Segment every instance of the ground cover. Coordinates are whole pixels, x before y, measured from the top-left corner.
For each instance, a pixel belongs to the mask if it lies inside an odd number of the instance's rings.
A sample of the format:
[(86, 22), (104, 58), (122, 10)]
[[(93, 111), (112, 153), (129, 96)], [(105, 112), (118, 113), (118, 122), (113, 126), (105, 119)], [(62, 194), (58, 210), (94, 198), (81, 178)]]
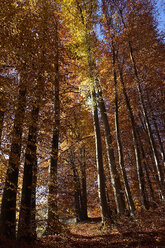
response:
[(116, 218), (115, 224), (108, 228), (101, 229), (100, 218), (89, 218), (89, 220), (80, 223), (74, 224), (70, 224), (65, 226), (64, 233), (56, 235), (43, 236), (34, 243), (28, 244), (23, 243), (21, 244), (15, 244), (9, 241), (1, 243), (0, 247), (3, 248), (34, 248), (76, 248), (122, 248), (126, 247), (129, 248), (133, 247), (152, 248), (165, 248), (165, 207), (162, 207), (155, 210), (145, 211), (136, 214), (136, 218), (124, 217)]

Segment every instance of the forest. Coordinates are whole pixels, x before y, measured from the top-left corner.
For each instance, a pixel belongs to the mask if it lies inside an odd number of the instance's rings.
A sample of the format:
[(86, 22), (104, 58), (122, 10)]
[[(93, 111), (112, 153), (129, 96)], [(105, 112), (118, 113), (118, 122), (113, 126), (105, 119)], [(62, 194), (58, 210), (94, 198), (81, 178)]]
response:
[(164, 34), (158, 27), (158, 12), (155, 0), (0, 0), (0, 193), (0, 248), (38, 247), (45, 248), (83, 248), (165, 247), (165, 154), (163, 141), (165, 140), (165, 108), (164, 73), (165, 57)]

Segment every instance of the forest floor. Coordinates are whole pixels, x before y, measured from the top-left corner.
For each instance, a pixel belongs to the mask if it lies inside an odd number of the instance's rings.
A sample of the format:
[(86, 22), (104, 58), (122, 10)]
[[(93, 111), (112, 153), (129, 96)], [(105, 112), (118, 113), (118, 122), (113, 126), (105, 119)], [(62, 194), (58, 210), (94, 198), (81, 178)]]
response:
[(126, 248), (136, 247), (151, 248), (165, 248), (165, 207), (160, 207), (155, 210), (151, 210), (142, 212), (137, 214), (136, 218), (122, 217), (118, 218), (115, 222), (114, 226), (110, 228), (100, 230), (101, 225), (100, 222), (100, 218), (88, 218), (90, 220), (79, 223), (66, 225), (64, 230), (66, 229), (63, 234), (58, 235), (44, 236), (37, 240), (36, 244), (25, 245), (27, 244), (18, 245), (14, 246), (14, 244), (10, 246), (9, 244), (0, 246), (4, 248), (45, 248)]
[(139, 213), (135, 219), (131, 219), (127, 217), (122, 217), (116, 221), (115, 225), (112, 228), (100, 230), (100, 218), (90, 219), (84, 222), (76, 224), (68, 225), (70, 235), (58, 236), (54, 236), (44, 237), (43, 241), (47, 247), (58, 248), (115, 248), (132, 247), (155, 248), (165, 248), (165, 207), (157, 209)]

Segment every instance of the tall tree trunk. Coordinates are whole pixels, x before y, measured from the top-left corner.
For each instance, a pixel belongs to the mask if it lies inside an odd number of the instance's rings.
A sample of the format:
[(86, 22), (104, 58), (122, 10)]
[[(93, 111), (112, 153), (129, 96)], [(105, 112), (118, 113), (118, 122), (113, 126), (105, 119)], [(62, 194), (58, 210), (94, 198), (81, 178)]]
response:
[(106, 147), (108, 159), (109, 168), (110, 168), (111, 181), (114, 193), (117, 210), (117, 212), (122, 214), (124, 213), (126, 209), (124, 197), (124, 194), (123, 194), (120, 180), (119, 175), (117, 170), (116, 165), (113, 147), (112, 146), (112, 140), (110, 126), (109, 126), (107, 114), (104, 101), (103, 99), (101, 87), (99, 84), (99, 82), (97, 82), (98, 100), (99, 107), (104, 127), (104, 132)]
[(33, 188), (34, 172), (36, 169), (36, 150), (37, 132), (37, 128), (39, 111), (39, 107), (34, 105), (32, 110), (31, 117), (31, 123), (29, 128), (28, 141), (25, 156), (24, 173), (23, 182), (22, 193), (21, 204), (19, 220), (18, 227), (18, 240), (23, 239), (21, 240), (30, 241), (35, 238), (35, 233), (33, 233), (32, 214), (32, 193), (34, 189)]
[[(117, 209), (118, 214), (119, 213), (124, 213), (126, 209), (126, 207), (124, 199), (124, 194), (123, 194), (119, 176), (116, 166), (114, 151), (112, 145), (112, 141), (110, 127), (108, 122), (108, 118), (106, 112), (106, 110), (102, 94), (101, 86), (99, 91), (98, 89), (99, 101), (99, 106), (104, 126), (105, 139), (109, 165), (111, 174), (111, 179), (114, 192)], [(105, 0), (102, 0), (103, 11), (105, 15), (107, 24), (109, 30), (108, 31), (110, 32), (112, 26), (113, 29), (113, 23), (110, 21), (112, 20), (111, 13), (109, 15), (108, 10)], [(116, 82), (116, 78), (115, 63), (115, 53), (113, 39), (113, 33), (112, 36), (109, 32), (109, 38), (111, 38), (111, 44), (113, 52), (112, 66), (114, 83)]]
[(81, 183), (82, 187), (81, 192), (82, 196), (82, 200), (81, 204), (82, 208), (82, 216), (83, 220), (84, 220), (88, 219), (87, 208), (87, 194), (86, 177), (86, 170), (85, 153), (85, 147), (84, 147), (80, 149), (80, 162), (81, 178)]
[[(76, 167), (74, 161), (72, 148), (70, 151), (70, 161), (73, 173), (74, 178), (75, 192), (75, 206), (77, 221), (82, 221), (88, 219), (87, 212), (87, 201), (86, 182), (86, 176), (85, 165), (85, 161), (83, 156), (85, 156), (85, 151), (81, 148), (80, 151), (80, 161), (79, 159), (80, 164), (81, 178), (80, 177), (78, 174), (78, 171)], [(83, 152), (83, 150), (84, 151), (84, 155)], [(80, 181), (81, 179), (81, 183)]]
[(5, 107), (6, 104), (5, 93), (3, 90), (4, 84), (5, 86), (6, 81), (4, 77), (0, 75), (0, 86), (2, 86), (2, 90), (0, 96), (0, 147), (1, 149), (2, 135), (3, 127), (4, 117), (6, 105)]
[[(153, 175), (156, 182), (157, 182), (158, 187), (159, 191), (161, 188), (158, 175), (157, 173), (157, 169), (156, 168), (154, 159), (152, 150), (150, 144), (149, 137), (148, 139), (148, 145), (149, 145), (148, 149), (148, 153), (149, 153), (152, 164), (152, 167), (148, 165), (148, 167)], [(143, 131), (147, 136), (148, 138), (148, 135), (145, 123), (143, 121), (143, 117), (139, 112), (139, 118), (141, 122), (142, 126), (143, 127), (141, 127)], [(162, 198), (162, 195), (161, 196)]]
[(136, 133), (136, 125), (133, 114), (129, 99), (127, 94), (124, 82), (122, 70), (119, 65), (120, 78), (122, 86), (123, 92), (124, 95), (127, 108), (127, 109), (131, 123), (132, 132), (133, 142), (135, 154), (136, 164), (138, 179), (140, 193), (141, 201), (142, 206), (148, 209), (149, 205), (148, 204), (147, 199), (144, 182), (144, 176), (142, 168), (140, 154), (138, 145), (138, 141)]
[(81, 221), (82, 221), (82, 196), (80, 180), (76, 166), (74, 162), (73, 152), (72, 150), (72, 146), (70, 149), (70, 155), (69, 153), (71, 167), (72, 167), (74, 182), (75, 188), (74, 186), (75, 194), (75, 207), (76, 217), (78, 222)]
[[(128, 42), (129, 52), (133, 69), (134, 71), (135, 78), (138, 92), (142, 110), (146, 126), (148, 135), (149, 138), (152, 151), (158, 176), (160, 188), (162, 196), (162, 199), (164, 199), (165, 195), (164, 175), (163, 171), (160, 164), (159, 163), (158, 156), (157, 152), (156, 147), (152, 133), (151, 127), (150, 125), (148, 116), (146, 108), (144, 101), (141, 84), (142, 83), (140, 78), (139, 75), (135, 59), (134, 57), (132, 43), (129, 37), (128, 38)], [(119, 9), (119, 10), (124, 28), (126, 29), (126, 25), (123, 17), (122, 10)]]
[(150, 193), (150, 194), (152, 201), (152, 205), (155, 206), (155, 201), (154, 192), (150, 178), (149, 172), (148, 169), (146, 162), (145, 153), (141, 139), (139, 129), (138, 131), (138, 127), (137, 130), (136, 128), (137, 132), (139, 143), (141, 150), (143, 162), (144, 168), (146, 175), (146, 177)]
[(76, 218), (76, 222), (80, 222), (81, 220), (81, 210), (80, 199), (80, 195), (78, 190), (76, 188), (74, 192), (75, 202), (75, 210)]
[(56, 224), (58, 223), (57, 206), (57, 174), (58, 156), (58, 152), (59, 132), (60, 119), (59, 104), (59, 87), (57, 82), (56, 81), (55, 92), (55, 115), (53, 135), (52, 144), (52, 151), (50, 163), (49, 185), (48, 205), (48, 224), (49, 234), (57, 232), (56, 231)]
[(34, 159), (34, 165), (32, 173), (32, 191), (31, 208), (31, 227), (33, 238), (35, 239), (37, 238), (37, 234), (36, 230), (37, 226), (36, 219), (36, 196), (37, 180), (37, 150), (36, 153), (33, 155), (35, 156)]
[[(152, 118), (154, 127), (155, 127), (155, 129), (158, 140), (160, 148), (161, 155), (163, 162), (165, 168), (165, 152), (163, 146), (163, 145), (159, 131), (159, 129), (157, 123), (156, 118), (153, 112)], [(152, 110), (151, 103), (150, 101), (148, 91), (147, 93), (147, 100), (149, 105), (150, 111), (154, 112)]]
[(106, 196), (105, 176), (104, 171), (102, 153), (102, 148), (101, 137), (99, 121), (98, 114), (98, 110), (96, 97), (95, 86), (96, 82), (96, 77), (94, 69), (95, 69), (95, 61), (92, 56), (91, 46), (90, 41), (90, 35), (88, 31), (87, 26), (85, 23), (84, 19), (83, 12), (79, 3), (78, 0), (76, 0), (77, 9), (79, 10), (82, 25), (84, 26), (85, 32), (84, 37), (86, 41), (86, 48), (88, 65), (89, 77), (91, 81), (91, 83), (90, 88), (91, 86), (90, 92), (92, 104), (93, 121), (95, 137), (96, 155), (97, 172), (98, 184), (98, 191), (100, 202), (101, 213), (102, 219), (102, 223), (103, 225), (111, 219), (111, 214), (108, 210), (108, 206)]
[(1, 147), (1, 143), (2, 135), (3, 125), (4, 115), (4, 111), (2, 110), (0, 110), (0, 149)]
[(118, 111), (118, 100), (117, 83), (117, 79), (115, 65), (116, 60), (115, 57), (115, 49), (114, 47), (112, 48), (113, 52), (113, 59), (112, 63), (113, 67), (113, 72), (114, 86), (115, 104), (115, 123), (116, 135), (118, 151), (119, 160), (119, 164), (121, 171), (124, 183), (124, 186), (127, 200), (131, 215), (133, 215), (135, 211), (135, 206), (132, 197), (128, 181), (127, 176), (125, 169), (124, 162), (123, 153), (123, 149), (121, 141), (120, 132), (119, 122)]
[(165, 168), (165, 152), (163, 146), (163, 145), (159, 131), (157, 123), (155, 119), (155, 117), (153, 117), (153, 122), (155, 127), (156, 133), (158, 140), (160, 148), (161, 155), (164, 166)]
[(99, 122), (97, 105), (96, 98), (96, 94), (94, 89), (91, 91), (92, 103), (93, 120), (94, 126), (95, 139), (96, 151), (96, 159), (97, 169), (98, 187), (98, 192), (100, 201), (101, 213), (102, 219), (102, 223), (103, 225), (111, 219), (111, 214), (109, 211), (108, 205), (107, 203), (106, 192), (105, 177), (103, 164), (102, 151), (101, 135), (100, 130)]
[(58, 155), (58, 145), (59, 141), (60, 121), (60, 109), (59, 88), (59, 61), (58, 44), (59, 40), (58, 39), (58, 24), (56, 20), (55, 22), (55, 38), (56, 36), (55, 45), (55, 55), (56, 53), (55, 62), (55, 72), (54, 85), (55, 89), (54, 98), (55, 96), (54, 105), (54, 127), (53, 132), (52, 147), (52, 151), (50, 165), (49, 186), (48, 207), (48, 224), (47, 222), (48, 229), (48, 233), (51, 234), (57, 233), (61, 231), (60, 228), (57, 211), (57, 175)]
[(18, 98), (17, 108), (15, 114), (14, 124), (12, 136), (11, 149), (9, 157), (9, 163), (7, 172), (5, 185), (2, 200), (1, 212), (0, 221), (0, 233), (8, 238), (13, 239), (17, 238), (16, 237), (16, 198), (18, 183), (18, 177), (20, 160), (21, 150), (22, 135), (25, 110), (26, 102), (26, 88), (24, 82), (23, 83), (24, 78), (21, 77), (21, 81), (19, 93)]

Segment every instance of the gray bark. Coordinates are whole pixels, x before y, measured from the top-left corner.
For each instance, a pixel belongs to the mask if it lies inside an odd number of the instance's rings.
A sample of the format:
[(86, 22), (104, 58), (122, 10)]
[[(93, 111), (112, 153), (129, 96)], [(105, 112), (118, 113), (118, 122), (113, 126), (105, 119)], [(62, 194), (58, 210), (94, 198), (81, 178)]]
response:
[(102, 219), (102, 224), (106, 224), (107, 221), (111, 219), (111, 214), (108, 210), (108, 206), (106, 196), (105, 176), (104, 171), (103, 163), (102, 150), (102, 146), (100, 128), (98, 115), (98, 111), (96, 95), (95, 89), (96, 79), (95, 70), (94, 72), (95, 66), (95, 61), (93, 57), (92, 56), (90, 40), (90, 35), (88, 32), (87, 26), (85, 23), (82, 9), (78, 1), (76, 0), (77, 9), (78, 9), (80, 14), (81, 20), (81, 22), (85, 29), (86, 50), (87, 54), (88, 65), (89, 77), (91, 81), (91, 87), (90, 92), (92, 104), (93, 121), (95, 137), (96, 155), (97, 174), (98, 182), (98, 191), (100, 202), (101, 213)]
[(105, 177), (103, 164), (102, 151), (101, 135), (100, 130), (99, 122), (97, 105), (96, 98), (96, 94), (94, 90), (91, 92), (92, 100), (92, 109), (93, 115), (94, 131), (95, 135), (96, 153), (96, 159), (97, 169), (98, 187), (98, 191), (100, 202), (101, 210), (102, 222), (103, 224), (107, 222), (110, 218), (111, 220), (111, 216), (108, 210), (108, 205), (107, 203), (106, 192)]
[(126, 196), (128, 203), (129, 208), (131, 213), (131, 215), (133, 215), (135, 211), (135, 206), (132, 197), (126, 173), (124, 164), (123, 149), (121, 141), (120, 132), (119, 120), (118, 111), (118, 98), (117, 83), (117, 79), (115, 65), (115, 51), (113, 46), (113, 68), (114, 86), (115, 104), (115, 123), (116, 135), (118, 151), (119, 160), (119, 164), (121, 171), (124, 183), (124, 185)]
[[(153, 112), (152, 116), (153, 124), (155, 128), (155, 130), (158, 140), (160, 148), (160, 151), (162, 159), (164, 166), (165, 168), (165, 153), (163, 145), (159, 131), (159, 129), (157, 123), (156, 118)], [(151, 103), (149, 98), (148, 91), (147, 93), (147, 99), (149, 106), (151, 112), (152, 110)]]
[(147, 164), (146, 163), (145, 153), (141, 139), (139, 130), (138, 129), (137, 127), (137, 132), (139, 143), (141, 149), (143, 162), (145, 173), (146, 173), (146, 177), (150, 193), (150, 194), (152, 201), (152, 205), (155, 206), (155, 199), (154, 192), (150, 178), (150, 176)]
[(126, 208), (123, 194), (119, 176), (116, 166), (115, 158), (114, 154), (114, 150), (112, 146), (112, 140), (110, 126), (109, 126), (107, 114), (104, 101), (103, 99), (102, 92), (100, 85), (97, 82), (98, 98), (98, 102), (102, 120), (103, 122), (104, 128), (104, 132), (106, 147), (108, 159), (108, 162), (110, 170), (111, 181), (113, 188), (115, 199), (117, 210), (117, 212), (122, 214), (124, 213)]
[(140, 195), (142, 206), (148, 209), (149, 206), (148, 205), (145, 188), (144, 181), (144, 176), (141, 163), (140, 153), (138, 145), (138, 141), (136, 133), (136, 125), (133, 114), (129, 99), (127, 94), (124, 82), (122, 70), (119, 65), (120, 78), (122, 86), (123, 92), (124, 95), (127, 108), (127, 109), (131, 123), (132, 132), (133, 142), (135, 154), (136, 164), (138, 179), (140, 194)]
[[(132, 44), (128, 36), (128, 44), (131, 61), (134, 72), (137, 88), (141, 105), (143, 115), (145, 122), (150, 143), (154, 159), (159, 181), (160, 191), (161, 189), (162, 198), (164, 201), (165, 194), (164, 175), (163, 171), (160, 164), (159, 163), (158, 156), (157, 152), (156, 147), (152, 133), (151, 127), (150, 125), (148, 116), (146, 108), (144, 101), (141, 84), (142, 84), (142, 80), (140, 79), (136, 63), (134, 56)], [(123, 18), (122, 10), (119, 10), (121, 17), (122, 22), (125, 29), (126, 29), (126, 25)]]

